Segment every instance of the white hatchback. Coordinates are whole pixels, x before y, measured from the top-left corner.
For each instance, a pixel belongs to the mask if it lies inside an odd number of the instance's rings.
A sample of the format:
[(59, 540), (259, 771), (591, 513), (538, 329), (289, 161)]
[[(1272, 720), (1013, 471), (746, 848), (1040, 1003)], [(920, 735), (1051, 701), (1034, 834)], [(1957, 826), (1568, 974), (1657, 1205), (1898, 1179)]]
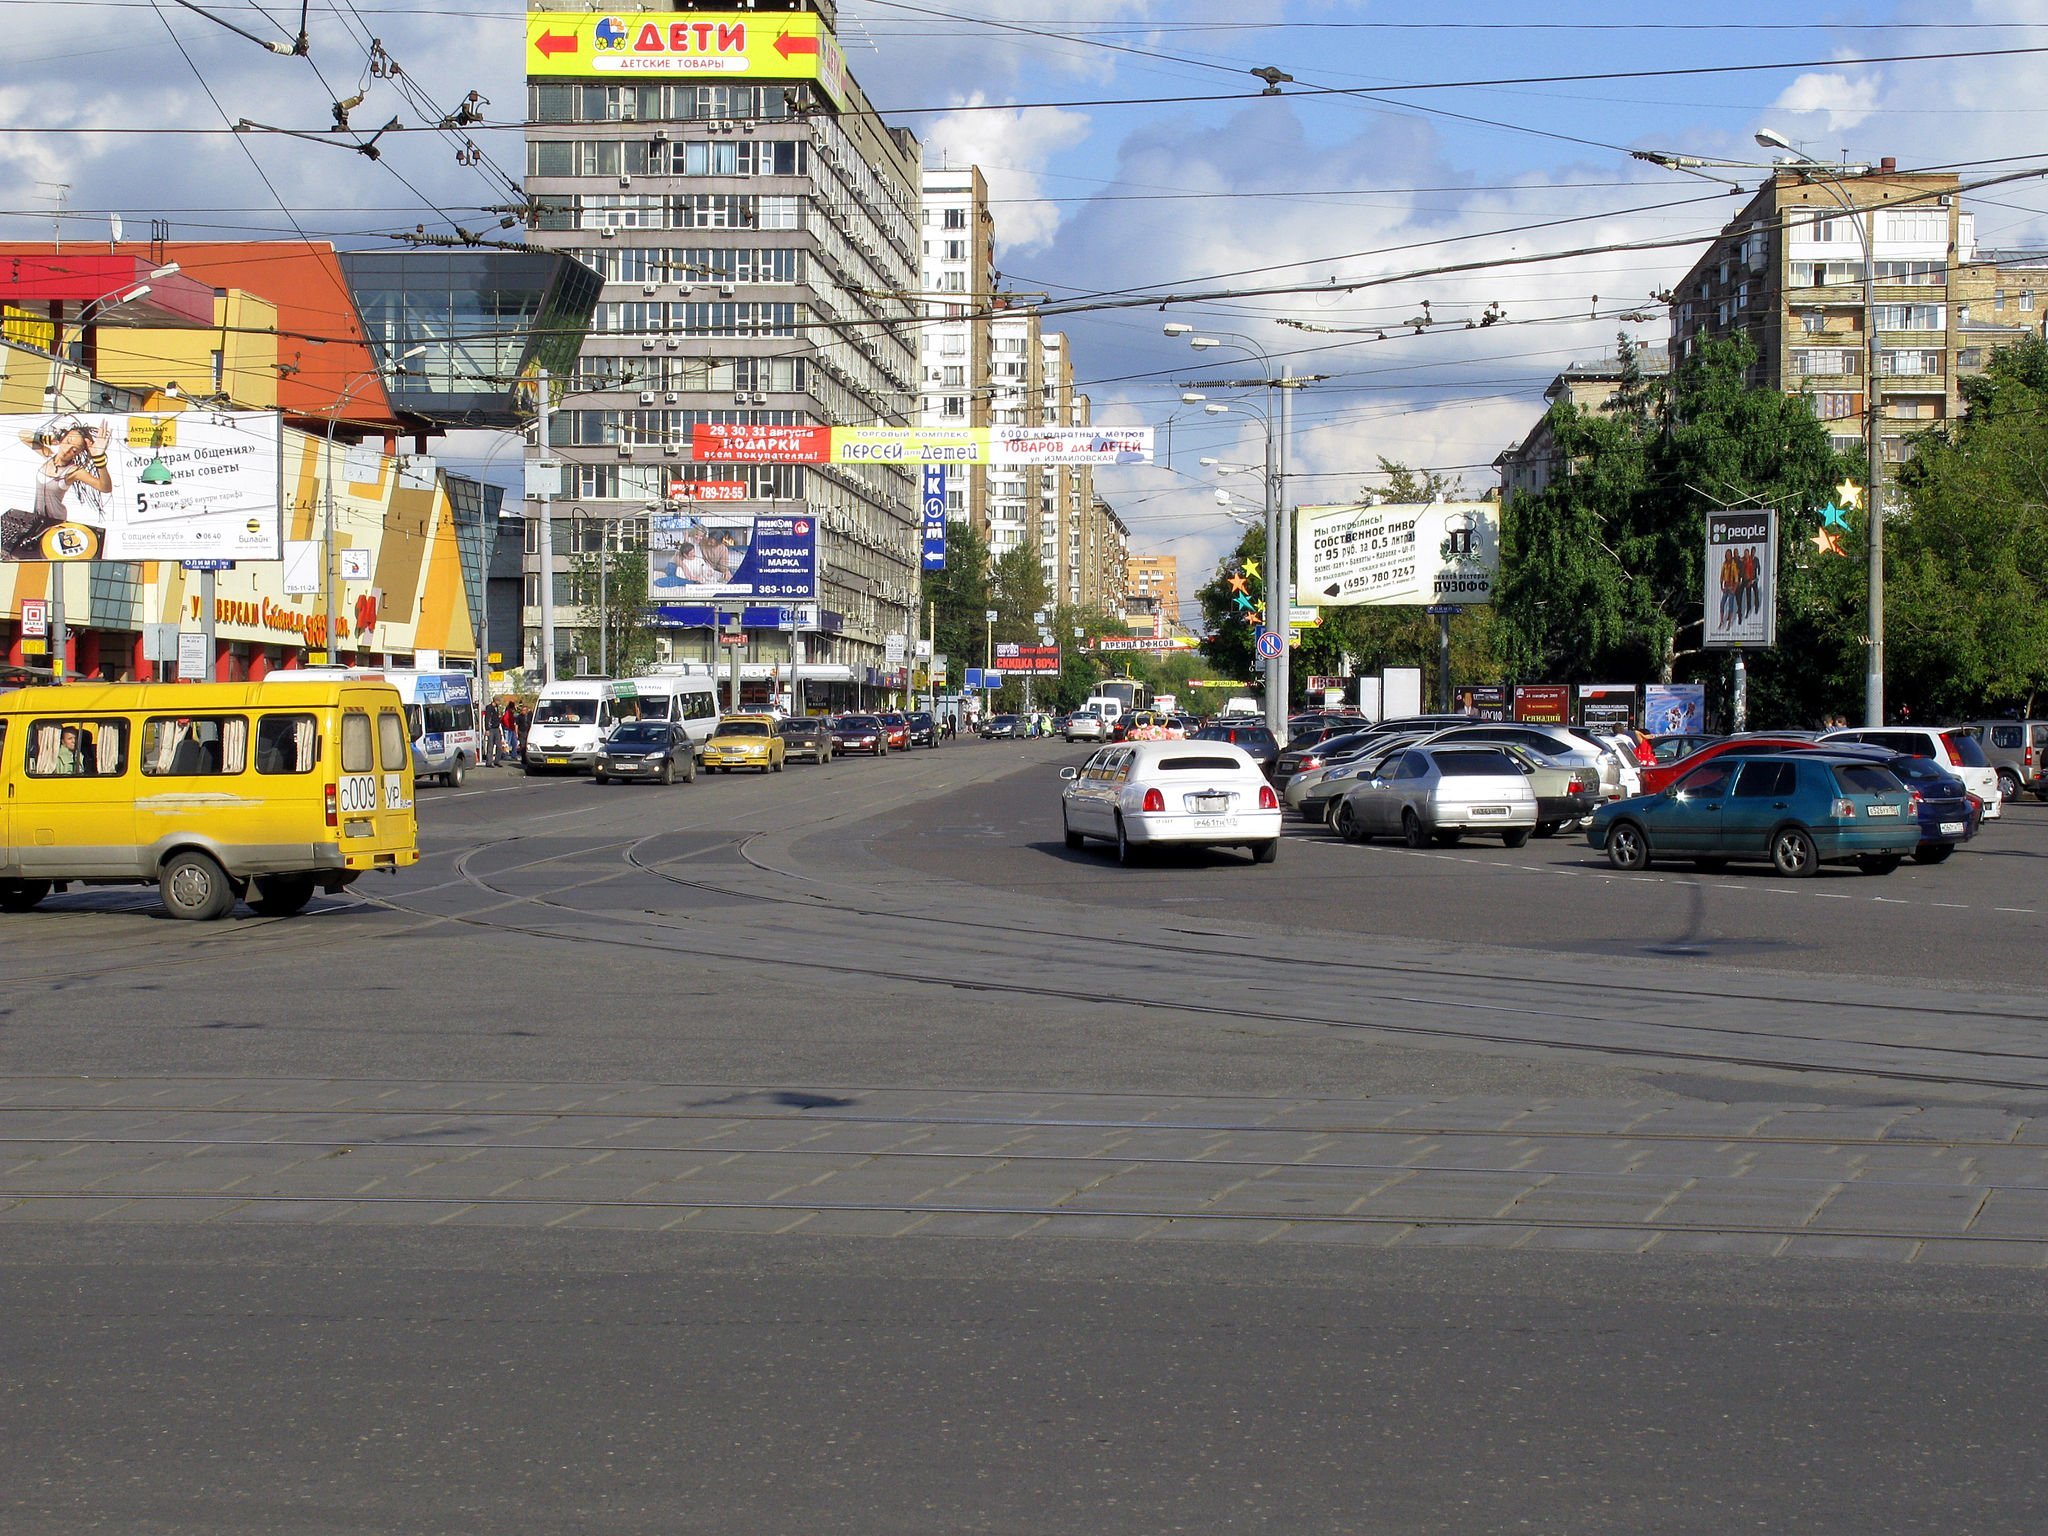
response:
[(1991, 763), (1973, 733), (1965, 729), (1916, 726), (1893, 726), (1879, 728), (1853, 727), (1828, 731), (1819, 738), (1823, 743), (1856, 743), (1883, 748), (1895, 752), (1929, 759), (1957, 779), (1983, 804), (1983, 820), (2002, 817), (2003, 796), (1996, 768)]
[(1090, 837), (1114, 844), (1120, 863), (1131, 864), (1144, 848), (1165, 844), (1245, 847), (1259, 864), (1274, 862), (1281, 833), (1279, 798), (1251, 756), (1232, 744), (1208, 741), (1141, 741), (1101, 748), (1083, 766), (1063, 768), (1062, 820), (1066, 846), (1074, 850)]

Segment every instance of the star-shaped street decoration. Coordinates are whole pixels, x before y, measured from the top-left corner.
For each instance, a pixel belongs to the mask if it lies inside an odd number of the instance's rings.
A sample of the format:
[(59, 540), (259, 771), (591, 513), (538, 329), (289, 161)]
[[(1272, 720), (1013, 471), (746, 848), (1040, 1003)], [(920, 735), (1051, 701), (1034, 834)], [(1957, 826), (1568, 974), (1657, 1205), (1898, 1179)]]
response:
[(1815, 533), (1810, 541), (1819, 552), (1837, 555), (1845, 554), (1835, 534), (1825, 527)]
[(1247, 589), (1247, 580), (1242, 574), (1229, 576), (1229, 586), (1234, 593), (1244, 593)]
[(1242, 573), (1248, 577), (1256, 578), (1259, 574), (1259, 564), (1254, 560), (1245, 558), (1242, 562)]
[(1854, 509), (1860, 506), (1862, 492), (1860, 487), (1853, 481), (1845, 479), (1836, 489), (1836, 501), (1845, 508)]
[(1240, 610), (1249, 610), (1252, 605), (1252, 599), (1245, 593), (1241, 591), (1235, 595), (1233, 601)]
[(1846, 530), (1848, 526), (1847, 515), (1843, 507), (1832, 503), (1820, 509), (1819, 514), (1825, 528), (1840, 528)]

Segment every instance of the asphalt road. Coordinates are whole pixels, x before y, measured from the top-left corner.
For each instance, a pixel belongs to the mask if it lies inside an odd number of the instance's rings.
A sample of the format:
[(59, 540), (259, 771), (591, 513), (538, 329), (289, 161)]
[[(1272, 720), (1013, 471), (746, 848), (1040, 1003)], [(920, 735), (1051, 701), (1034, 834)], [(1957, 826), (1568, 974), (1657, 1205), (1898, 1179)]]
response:
[(1945, 866), (1872, 877), (1611, 877), (1580, 843), (1408, 853), (1295, 830), (1271, 868), (1232, 855), (1172, 857), (1137, 872), (1059, 846), (1055, 743), (970, 744), (665, 790), (479, 775), (462, 792), (422, 791), (423, 864), (288, 921), (173, 924), (141, 892), (73, 892), (14, 918), (0, 970), (0, 1526), (10, 1531), (702, 1530), (2029, 1530), (2048, 1490), (2035, 1447), (2048, 1241), (2048, 1073), (2032, 861), (2048, 851), (2048, 809), (2025, 805)]

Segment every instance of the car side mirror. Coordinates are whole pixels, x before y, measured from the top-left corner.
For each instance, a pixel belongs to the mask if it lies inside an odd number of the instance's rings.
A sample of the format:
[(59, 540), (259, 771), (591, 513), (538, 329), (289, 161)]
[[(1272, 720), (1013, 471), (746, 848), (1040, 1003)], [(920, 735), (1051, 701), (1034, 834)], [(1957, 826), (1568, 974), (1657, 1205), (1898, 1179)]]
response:
[(1062, 780), (1069, 781), (1077, 779), (1079, 775), (1079, 768), (1072, 766), (1066, 766), (1059, 769), (1059, 776)]

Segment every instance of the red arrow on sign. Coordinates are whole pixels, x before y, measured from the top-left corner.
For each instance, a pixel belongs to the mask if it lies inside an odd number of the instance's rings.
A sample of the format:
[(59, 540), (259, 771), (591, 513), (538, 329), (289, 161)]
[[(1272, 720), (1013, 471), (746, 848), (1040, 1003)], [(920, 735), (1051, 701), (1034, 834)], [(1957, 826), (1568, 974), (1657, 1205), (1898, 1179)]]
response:
[(773, 45), (778, 53), (786, 60), (793, 54), (803, 54), (816, 55), (819, 50), (818, 40), (813, 37), (807, 38), (793, 37), (786, 32), (779, 34)]
[(545, 57), (561, 53), (573, 53), (578, 51), (578, 38), (573, 34), (564, 36), (545, 31), (536, 41), (535, 46), (537, 51)]

